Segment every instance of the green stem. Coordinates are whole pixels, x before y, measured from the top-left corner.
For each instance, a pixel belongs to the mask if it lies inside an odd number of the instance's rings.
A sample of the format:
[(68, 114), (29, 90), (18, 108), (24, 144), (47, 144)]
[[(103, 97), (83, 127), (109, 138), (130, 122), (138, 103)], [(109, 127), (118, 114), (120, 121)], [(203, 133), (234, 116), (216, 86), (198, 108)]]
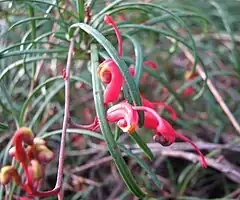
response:
[(78, 17), (79, 22), (84, 22), (85, 13), (84, 6), (84, 0), (76, 0), (77, 7)]

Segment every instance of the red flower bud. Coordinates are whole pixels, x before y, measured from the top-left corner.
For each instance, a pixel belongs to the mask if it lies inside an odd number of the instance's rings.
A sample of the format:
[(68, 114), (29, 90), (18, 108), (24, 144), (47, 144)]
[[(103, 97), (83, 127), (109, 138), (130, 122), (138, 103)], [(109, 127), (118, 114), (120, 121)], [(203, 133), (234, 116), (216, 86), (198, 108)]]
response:
[(43, 176), (44, 174), (42, 168), (40, 164), (37, 160), (31, 160), (28, 167), (28, 170), (30, 178), (35, 181), (38, 180), (40, 180)]

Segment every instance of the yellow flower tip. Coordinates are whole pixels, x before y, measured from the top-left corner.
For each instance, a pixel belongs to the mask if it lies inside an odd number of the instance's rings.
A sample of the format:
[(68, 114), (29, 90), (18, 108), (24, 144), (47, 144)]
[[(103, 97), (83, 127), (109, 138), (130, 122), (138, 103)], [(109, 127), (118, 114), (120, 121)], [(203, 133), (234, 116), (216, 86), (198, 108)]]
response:
[(23, 140), (27, 143), (31, 145), (33, 142), (34, 137), (33, 133), (31, 129), (26, 127), (22, 127), (18, 129), (15, 133), (15, 138), (22, 138), (22, 140)]
[(37, 144), (36, 149), (38, 153), (38, 158), (40, 161), (41, 162), (47, 162), (47, 163), (52, 161), (54, 157), (54, 153), (48, 148), (44, 145), (38, 145)]
[(17, 130), (17, 131), (22, 133), (23, 135), (27, 136), (34, 137), (33, 133), (31, 129), (26, 127), (22, 127)]
[(104, 62), (102, 63), (101, 63), (97, 69), (97, 71), (98, 75), (103, 82), (107, 84), (111, 81), (111, 73), (109, 69), (108, 62)]
[(189, 80), (192, 75), (192, 71), (189, 70), (185, 72), (184, 77), (185, 80)]
[(119, 127), (124, 131), (122, 132), (127, 132), (131, 134), (132, 133), (136, 130), (137, 124), (133, 123), (130, 123), (128, 126), (124, 127)]
[(0, 183), (4, 185), (8, 184), (11, 179), (13, 179), (17, 184), (21, 184), (21, 178), (18, 173), (16, 169), (12, 166), (5, 166), (1, 169), (0, 176)]
[(34, 144), (37, 145), (45, 145), (46, 143), (47, 142), (43, 139), (36, 137), (35, 137), (33, 141)]

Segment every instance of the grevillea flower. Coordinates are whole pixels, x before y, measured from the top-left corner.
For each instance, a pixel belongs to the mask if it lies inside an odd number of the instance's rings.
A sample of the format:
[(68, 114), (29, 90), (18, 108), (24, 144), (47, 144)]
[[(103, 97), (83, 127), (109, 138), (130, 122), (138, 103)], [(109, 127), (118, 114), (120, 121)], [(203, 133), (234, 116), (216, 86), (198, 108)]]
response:
[[(196, 73), (192, 73), (192, 72), (191, 68), (190, 70), (187, 70), (184, 75), (184, 79), (187, 80), (192, 80), (198, 76), (198, 74)], [(185, 88), (182, 94), (182, 96), (187, 96), (191, 94), (195, 91), (195, 88), (192, 86), (188, 86), (190, 87)]]
[(99, 76), (103, 82), (107, 84), (107, 86), (104, 92), (104, 104), (106, 105), (111, 102), (113, 102), (117, 100), (120, 94), (123, 82), (123, 77), (118, 67), (115, 62), (111, 59), (109, 58), (99, 65), (98, 69), (97, 70)]
[(143, 62), (144, 65), (148, 65), (149, 66), (153, 69), (156, 69), (157, 68), (157, 64), (154, 62), (150, 60), (147, 60)]
[(1, 169), (0, 176), (0, 183), (4, 185), (8, 184), (11, 179), (12, 181), (12, 178), (15, 182), (16, 183), (19, 185), (21, 184), (21, 178), (16, 169), (12, 166), (5, 166)]
[(157, 142), (158, 142), (165, 146), (171, 145), (175, 141), (176, 137), (180, 138), (189, 143), (192, 145), (201, 157), (202, 166), (205, 167), (207, 166), (205, 159), (203, 155), (196, 145), (189, 139), (183, 135), (177, 132), (166, 120), (159, 116), (155, 110), (153, 108), (145, 106), (133, 106), (130, 104), (126, 102), (122, 102), (118, 104), (113, 106), (107, 110), (107, 118), (109, 122), (117, 122), (117, 125), (125, 132), (132, 133), (136, 128), (138, 124), (138, 112), (139, 110), (144, 111), (144, 115), (145, 117), (144, 122), (144, 126), (155, 130), (155, 133), (153, 139)]
[(29, 195), (34, 196), (48, 196), (53, 195), (58, 193), (58, 190), (54, 190), (42, 192), (38, 191), (39, 182), (42, 177), (43, 179), (44, 173), (44, 169), (46, 164), (53, 160), (54, 154), (46, 145), (46, 141), (42, 139), (38, 138), (34, 138), (34, 136), (31, 129), (24, 127), (20, 127), (15, 133), (13, 137), (13, 141), (14, 147), (10, 148), (9, 155), (15, 157), (18, 162), (22, 165), (24, 172), (25, 178), (25, 182), (23, 183), (20, 176), (15, 168), (11, 166), (6, 166), (1, 169), (0, 178), (1, 183), (5, 185), (9, 183), (9, 181), (13, 179), (16, 183), (22, 187)]
[(24, 127), (20, 128), (19, 128), (14, 135), (14, 139), (13, 140), (15, 147), (15, 157), (17, 161), (22, 162), (25, 164), (27, 164), (27, 156), (24, 146), (23, 148), (23, 143), (25, 143), (31, 145), (33, 144), (33, 141), (34, 137), (32, 132), (31, 129)]
[(128, 103), (124, 101), (125, 102), (122, 102), (113, 106), (107, 110), (107, 120), (110, 122), (117, 122), (117, 125), (125, 132), (131, 133), (134, 132), (138, 124), (138, 120), (139, 120), (137, 111), (133, 110), (131, 104)]
[(153, 138), (155, 141), (160, 143), (164, 146), (168, 146), (172, 144), (175, 141), (176, 137), (177, 137), (191, 144), (197, 152), (201, 157), (201, 162), (203, 167), (207, 167), (207, 165), (204, 156), (195, 144), (189, 139), (175, 130), (174, 129), (171, 125), (171, 124), (157, 114), (156, 111), (151, 108), (143, 106), (133, 106), (133, 109), (136, 110), (140, 110), (144, 111), (145, 116), (145, 120), (144, 125), (146, 127), (151, 128), (155, 130), (155, 134)]
[[(108, 58), (100, 64), (97, 70), (98, 74), (102, 81), (106, 84), (108, 84), (104, 92), (104, 104), (106, 105), (111, 102), (113, 102), (117, 100), (120, 94), (122, 85), (123, 83), (123, 77), (117, 65), (113, 59), (109, 58)], [(117, 26), (113, 19), (109, 16), (110, 15), (105, 14), (104, 21), (108, 24), (112, 25), (115, 31), (118, 41), (118, 50), (119, 56), (122, 56), (122, 38)]]

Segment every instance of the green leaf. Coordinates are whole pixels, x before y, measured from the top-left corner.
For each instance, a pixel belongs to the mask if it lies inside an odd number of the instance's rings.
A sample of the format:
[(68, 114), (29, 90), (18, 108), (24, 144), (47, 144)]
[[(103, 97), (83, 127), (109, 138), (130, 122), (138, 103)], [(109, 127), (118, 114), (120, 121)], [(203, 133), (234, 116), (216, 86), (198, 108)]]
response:
[(98, 54), (96, 45), (91, 45), (91, 56), (92, 76), (93, 90), (95, 106), (96, 108), (97, 117), (98, 117), (101, 130), (102, 134), (105, 139), (108, 149), (117, 167), (119, 172), (127, 186), (135, 195), (141, 198), (145, 196), (145, 195), (141, 190), (134, 179), (128, 167), (121, 154), (120, 150), (117, 145), (105, 116), (106, 115), (105, 110), (103, 104), (103, 99), (101, 87), (99, 79), (97, 74), (98, 60)]
[[(76, 134), (86, 135), (97, 138), (101, 140), (104, 140), (103, 136), (96, 132), (91, 131), (83, 129), (67, 129), (67, 133), (71, 133)], [(62, 131), (63, 130), (56, 130), (54, 131), (45, 133), (41, 135), (41, 138), (45, 139), (46, 138), (57, 135), (60, 135)]]
[(153, 155), (152, 151), (151, 150), (147, 145), (141, 138), (135, 130), (134, 132), (128, 135), (134, 140), (137, 145), (138, 143), (138, 145), (143, 151), (147, 157), (151, 160), (152, 160), (154, 156)]
[[(41, 84), (39, 85), (34, 89), (32, 93), (27, 99), (24, 103), (21, 110), (19, 120), (20, 127), (21, 126), (23, 125), (24, 114), (26, 110), (28, 105), (30, 104), (32, 99), (36, 94), (36, 93), (40, 91), (40, 89), (48, 84), (57, 80), (63, 80), (63, 77), (61, 76), (56, 76), (58, 77), (54, 77), (50, 78)], [(92, 85), (89, 83), (85, 80), (79, 77), (74, 76), (70, 76), (71, 80), (74, 80), (81, 81), (88, 85)]]
[(141, 77), (143, 72), (143, 52), (142, 47), (136, 36), (122, 35), (124, 36), (131, 40), (131, 42), (132, 42), (134, 46), (135, 58), (136, 62), (135, 60), (135, 76), (134, 74), (135, 81), (137, 86), (139, 86)]
[(145, 170), (146, 170), (149, 175), (154, 182), (158, 188), (162, 189), (162, 184), (159, 180), (155, 173), (151, 171), (151, 170), (148, 165), (144, 162), (145, 161), (141, 159), (128, 149), (123, 145), (118, 143), (119, 147), (129, 156), (130, 156), (134, 159), (135, 159), (138, 164)]
[(4, 124), (0, 122), (0, 130), (7, 130), (8, 129), (8, 125)]
[(24, 19), (17, 22), (12, 25), (9, 29), (9, 31), (10, 31), (17, 26), (18, 26), (27, 22), (31, 22), (37, 20), (50, 20), (55, 22), (59, 21), (52, 17), (30, 17), (25, 19)]

